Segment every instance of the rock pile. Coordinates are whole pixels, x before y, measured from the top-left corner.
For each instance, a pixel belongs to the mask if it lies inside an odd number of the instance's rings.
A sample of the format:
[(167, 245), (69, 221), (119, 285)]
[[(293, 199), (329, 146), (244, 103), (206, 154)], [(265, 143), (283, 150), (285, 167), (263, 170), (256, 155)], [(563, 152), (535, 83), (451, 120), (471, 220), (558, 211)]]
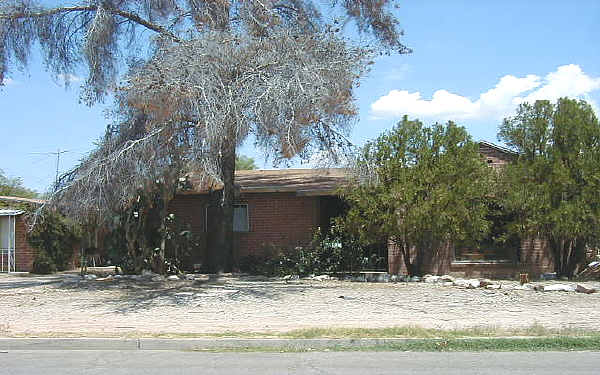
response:
[[(440, 284), (444, 286), (454, 286), (469, 289), (484, 288), (492, 290), (502, 289), (503, 285), (499, 282), (484, 278), (482, 279), (469, 279), (455, 278), (449, 275), (438, 276), (434, 275), (425, 275), (422, 280), (426, 283), (431, 283)], [(530, 283), (511, 287), (510, 289), (517, 290), (531, 290), (549, 292), (557, 291), (570, 292), (575, 292), (587, 294), (591, 294), (596, 292), (596, 289), (590, 287), (582, 284), (564, 284), (538, 285), (534, 285)]]

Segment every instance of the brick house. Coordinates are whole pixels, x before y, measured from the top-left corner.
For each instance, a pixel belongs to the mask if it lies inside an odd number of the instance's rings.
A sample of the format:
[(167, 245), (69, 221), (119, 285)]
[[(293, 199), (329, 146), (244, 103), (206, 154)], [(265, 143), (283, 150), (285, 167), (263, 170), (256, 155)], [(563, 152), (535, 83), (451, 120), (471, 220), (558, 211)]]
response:
[[(237, 260), (249, 254), (259, 254), (269, 247), (288, 248), (308, 244), (317, 226), (327, 230), (331, 218), (343, 214), (344, 204), (336, 194), (337, 188), (348, 182), (345, 169), (289, 169), (285, 170), (266, 170), (236, 171), (236, 200), (234, 218), (234, 256)], [(538, 239), (521, 240), (514, 238), (504, 246), (499, 246), (489, 237), (476, 248), (463, 248), (449, 243), (435, 254), (431, 254), (424, 262), (424, 272), (435, 274), (460, 273), (466, 276), (511, 277), (520, 272), (527, 272), (533, 276), (546, 272), (552, 272), (554, 268), (550, 253), (544, 242)], [(193, 188), (179, 194), (171, 201), (170, 210), (183, 221), (189, 223), (193, 232), (200, 234), (202, 249), (211, 247), (213, 230), (212, 225), (216, 224), (214, 210), (220, 185), (207, 186), (191, 177)], [(513, 160), (516, 155), (513, 151), (482, 140), (479, 144), (481, 154), (492, 168), (499, 168)], [(406, 273), (401, 253), (390, 244), (387, 248), (387, 269), (390, 274)], [(198, 263), (204, 263), (201, 250), (192, 261)], [(500, 225), (492, 231), (501, 230)]]
[(0, 196), (0, 272), (13, 272), (30, 271), (36, 254), (37, 250), (30, 245), (27, 239), (27, 225), (25, 218), (28, 209), (43, 203), (43, 200), (14, 197)]
[[(525, 272), (534, 277), (546, 272), (554, 272), (554, 265), (550, 252), (545, 242), (539, 239), (526, 239), (522, 240), (517, 238), (509, 239), (505, 245), (499, 246), (490, 237), (482, 241), (477, 248), (462, 248), (449, 243), (434, 254), (430, 254), (424, 261), (423, 267), (424, 273), (439, 274), (457, 273), (469, 277), (513, 278), (517, 273)], [(489, 142), (481, 141), (479, 144), (480, 152), (491, 168), (500, 168), (513, 160), (516, 156), (515, 152)], [(406, 271), (401, 252), (391, 243), (388, 249), (388, 269), (391, 274), (404, 274)], [(498, 234), (501, 230), (502, 218), (493, 218), (492, 234)]]
[[(338, 188), (348, 182), (347, 175), (344, 169), (289, 169), (285, 170), (262, 170), (236, 171), (236, 200), (234, 210), (234, 256), (237, 261), (248, 254), (258, 254), (272, 247), (281, 249), (307, 245), (318, 226), (327, 231), (331, 218), (344, 213), (344, 203), (336, 194)], [(478, 248), (463, 248), (449, 244), (424, 261), (424, 272), (433, 274), (462, 273), (466, 276), (511, 277), (520, 272), (527, 272), (534, 276), (546, 272), (552, 272), (554, 268), (550, 253), (544, 242), (538, 239), (518, 240), (507, 248), (499, 248), (490, 241), (483, 241)], [(191, 231), (199, 236), (200, 249), (190, 256), (189, 263), (204, 264), (206, 251), (213, 243), (213, 239), (218, 193), (222, 187), (217, 184), (208, 185), (201, 181), (197, 181), (190, 175), (191, 188), (180, 191), (170, 203), (170, 211), (182, 222), (186, 223)], [(30, 271), (36, 252), (27, 241), (25, 217), (27, 206), (32, 207), (44, 202), (39, 200), (10, 197), (0, 197), (0, 261), (0, 265), (9, 263), (9, 247), (13, 252), (14, 265), (11, 270)], [(516, 156), (512, 151), (488, 142), (480, 142), (480, 151), (492, 168), (500, 168)], [(387, 249), (388, 273), (395, 274), (406, 272), (401, 253), (391, 245)], [(1, 270), (7, 272), (7, 267)]]
[[(344, 169), (288, 169), (286, 170), (254, 170), (236, 171), (236, 200), (234, 208), (234, 257), (237, 261), (248, 254), (260, 254), (269, 248), (285, 249), (308, 244), (317, 228), (328, 229), (331, 218), (343, 213), (343, 202), (336, 194), (336, 189), (347, 181)], [(191, 188), (178, 194), (170, 203), (170, 211), (183, 222), (189, 223), (192, 232), (200, 235), (201, 248), (209, 249), (213, 242), (213, 225), (217, 225), (215, 211), (221, 186), (217, 185), (208, 186), (191, 176)], [(191, 261), (196, 264), (204, 264), (205, 251), (200, 250)]]

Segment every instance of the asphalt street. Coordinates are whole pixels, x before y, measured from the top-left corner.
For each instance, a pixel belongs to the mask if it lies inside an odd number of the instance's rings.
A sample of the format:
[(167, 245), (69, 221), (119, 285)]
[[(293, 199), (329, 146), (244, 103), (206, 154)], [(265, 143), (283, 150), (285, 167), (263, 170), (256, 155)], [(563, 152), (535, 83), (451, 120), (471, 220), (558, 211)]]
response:
[(12, 375), (97, 374), (107, 375), (136, 374), (152, 375), (207, 374), (342, 374), (346, 375), (379, 374), (508, 374), (512, 375), (583, 374), (600, 374), (600, 352), (580, 352), (494, 353), (490, 352), (472, 353), (361, 352), (260, 353), (219, 353), (164, 351), (126, 351), (47, 350), (17, 351), (0, 352), (0, 373)]

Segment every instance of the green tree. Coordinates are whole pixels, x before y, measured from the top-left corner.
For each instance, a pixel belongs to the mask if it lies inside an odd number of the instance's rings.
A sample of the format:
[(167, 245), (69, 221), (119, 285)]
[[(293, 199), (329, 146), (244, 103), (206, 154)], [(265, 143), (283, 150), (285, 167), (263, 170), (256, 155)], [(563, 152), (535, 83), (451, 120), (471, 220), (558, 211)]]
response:
[(21, 178), (10, 178), (4, 175), (4, 173), (0, 168), (0, 196), (15, 196), (25, 198), (34, 198), (38, 196), (37, 192), (27, 188), (23, 184)]
[(525, 236), (538, 237), (547, 241), (553, 255), (556, 271), (560, 275), (570, 277), (576, 272), (578, 264), (584, 259), (586, 248), (597, 244), (600, 227), (600, 197), (598, 193), (600, 186), (600, 124), (590, 105), (584, 101), (561, 98), (554, 104), (546, 100), (537, 101), (533, 104), (525, 103), (519, 106), (515, 115), (504, 120), (501, 126), (498, 137), (519, 152), (518, 160), (506, 168), (502, 197), (505, 207), (515, 214), (515, 221), (509, 226), (512, 232)]
[[(81, 229), (77, 224), (55, 211), (47, 210), (36, 225), (33, 230), (28, 236), (28, 240), (31, 245), (39, 249), (39, 253), (34, 261), (34, 272), (46, 273), (51, 272), (56, 269), (60, 271), (68, 268), (73, 257), (73, 253), (76, 245), (78, 245), (81, 239)], [(35, 266), (44, 264), (42, 267)], [(44, 269), (38, 271), (38, 268)]]
[(253, 170), (257, 169), (257, 167), (253, 158), (242, 155), (236, 157), (235, 164), (235, 169), (238, 170)]
[(412, 275), (421, 274), (424, 259), (435, 256), (437, 250), (450, 241), (478, 240), (485, 235), (489, 228), (489, 222), (485, 219), (488, 212), (486, 200), (491, 193), (492, 172), (480, 156), (478, 144), (472, 141), (466, 130), (452, 122), (442, 125), (437, 124), (427, 128), (418, 120), (410, 121), (406, 116), (394, 128), (363, 147), (356, 163), (358, 182), (344, 194), (350, 206), (346, 219), (346, 228), (357, 234), (365, 244), (390, 240), (400, 249), (408, 272)]

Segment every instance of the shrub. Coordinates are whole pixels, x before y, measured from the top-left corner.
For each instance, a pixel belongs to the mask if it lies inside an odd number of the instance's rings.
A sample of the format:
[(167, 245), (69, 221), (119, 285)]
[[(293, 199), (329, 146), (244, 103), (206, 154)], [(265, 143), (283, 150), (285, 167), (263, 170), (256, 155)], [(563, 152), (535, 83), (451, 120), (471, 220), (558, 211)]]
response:
[(238, 266), (241, 272), (248, 273), (254, 275), (276, 276), (284, 272), (281, 266), (281, 262), (284, 256), (281, 250), (271, 244), (267, 244), (256, 254), (249, 254), (241, 258), (238, 263)]
[(41, 265), (46, 263), (48, 258), (54, 265), (55, 270), (65, 270), (69, 265), (72, 259), (74, 247), (79, 243), (81, 236), (80, 228), (73, 222), (58, 213), (54, 211), (46, 211), (44, 215), (36, 225), (28, 238), (31, 245), (39, 250), (37, 259), (39, 259)]
[(56, 272), (57, 268), (54, 262), (50, 256), (44, 251), (39, 251), (35, 258), (33, 262), (32, 273), (39, 274), (48, 274)]
[(271, 276), (293, 274), (303, 276), (314, 274), (350, 272), (357, 272), (374, 263), (370, 256), (364, 257), (365, 249), (353, 238), (346, 235), (342, 225), (338, 223), (334, 223), (328, 232), (324, 233), (318, 228), (315, 232), (309, 245), (305, 247), (296, 247), (285, 249), (278, 249), (273, 246), (267, 246), (258, 254), (251, 254), (240, 259), (239, 264), (240, 271), (252, 274)]

